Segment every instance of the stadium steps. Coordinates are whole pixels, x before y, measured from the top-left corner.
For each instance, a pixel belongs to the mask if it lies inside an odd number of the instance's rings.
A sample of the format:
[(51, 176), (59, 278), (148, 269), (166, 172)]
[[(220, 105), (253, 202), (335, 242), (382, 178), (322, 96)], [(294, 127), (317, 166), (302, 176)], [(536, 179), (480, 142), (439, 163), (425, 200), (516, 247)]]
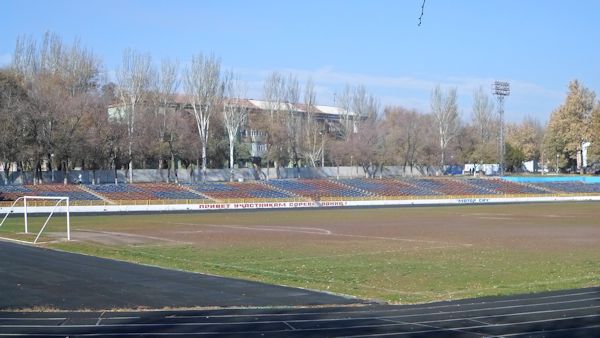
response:
[(465, 179), (464, 182), (476, 188), (478, 188), (486, 191), (489, 192), (490, 195), (498, 195), (498, 191), (487, 187), (478, 186), (478, 185), (474, 183), (469, 181), (469, 179)]
[(366, 194), (367, 196), (374, 197), (379, 197), (375, 193), (349, 185), (345, 183), (341, 182), (337, 180), (330, 179), (329, 181), (336, 184), (348, 189), (360, 192)]
[[(399, 178), (394, 178), (393, 180), (399, 183), (405, 184), (417, 190), (428, 190), (434, 193), (437, 193), (438, 195), (433, 194), (429, 195), (422, 195), (425, 196), (442, 196), (446, 195), (444, 193), (437, 190), (429, 187), (421, 186), (418, 183), (420, 179), (421, 178), (413, 178), (409, 179)], [(415, 196), (414, 194), (410, 194), (409, 196)]]
[(275, 186), (268, 183), (268, 181), (259, 181), (260, 183), (265, 185), (272, 189), (282, 193), (288, 194), (293, 196), (307, 201), (311, 201), (311, 199), (300, 195), (295, 193), (291, 191), (286, 190)]
[(195, 190), (191, 187), (186, 185), (180, 185), (178, 186), (205, 199), (211, 200), (216, 202), (220, 202), (219, 200), (212, 198), (200, 192)]
[(552, 189), (550, 187), (534, 185), (534, 184), (518, 182), (521, 184), (530, 187), (542, 190), (547, 192), (550, 194), (560, 194), (560, 192)]
[(110, 204), (116, 204), (115, 202), (100, 194), (91, 189), (88, 188), (84, 185), (79, 185), (78, 188), (100, 199)]

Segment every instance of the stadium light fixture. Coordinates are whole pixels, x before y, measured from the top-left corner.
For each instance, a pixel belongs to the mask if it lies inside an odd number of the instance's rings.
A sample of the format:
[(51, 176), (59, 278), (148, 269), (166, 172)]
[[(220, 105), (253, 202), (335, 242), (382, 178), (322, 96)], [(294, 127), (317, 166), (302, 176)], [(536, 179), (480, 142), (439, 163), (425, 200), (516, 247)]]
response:
[(496, 96), (498, 103), (498, 108), (500, 119), (499, 151), (500, 153), (500, 175), (503, 176), (505, 168), (505, 152), (504, 129), (504, 98), (510, 95), (510, 84), (507, 82), (499, 81), (495, 81), (492, 86), (492, 93)]

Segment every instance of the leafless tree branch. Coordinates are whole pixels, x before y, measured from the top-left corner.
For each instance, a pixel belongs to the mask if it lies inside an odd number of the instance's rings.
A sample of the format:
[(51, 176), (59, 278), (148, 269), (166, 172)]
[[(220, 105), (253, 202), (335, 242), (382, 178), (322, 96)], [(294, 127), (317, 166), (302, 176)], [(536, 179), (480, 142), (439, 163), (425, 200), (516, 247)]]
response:
[(418, 22), (418, 26), (421, 26), (422, 22), (422, 20), (424, 13), (424, 9), (426, 0), (423, 0), (421, 8), (421, 13), (418, 19), (419, 20)]

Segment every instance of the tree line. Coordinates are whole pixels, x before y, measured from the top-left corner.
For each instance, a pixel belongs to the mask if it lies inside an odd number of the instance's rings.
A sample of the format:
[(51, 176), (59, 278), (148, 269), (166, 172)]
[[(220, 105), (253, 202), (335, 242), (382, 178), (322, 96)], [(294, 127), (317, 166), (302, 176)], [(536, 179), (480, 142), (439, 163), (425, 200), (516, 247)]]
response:
[[(90, 170), (127, 168), (131, 181), (133, 168), (166, 168), (176, 181), (176, 168), (230, 168), (232, 175), (235, 165), (273, 166), (276, 172), (281, 167), (358, 165), (373, 177), (385, 165), (397, 165), (423, 170), (467, 163), (499, 163), (499, 122), (493, 99), (483, 87), (474, 90), (471, 112), (459, 112), (456, 88), (434, 87), (431, 93), (430, 110), (425, 112), (400, 106), (381, 107), (381, 103), (360, 84), (348, 85), (335, 96), (340, 115), (336, 121), (322, 120), (316, 107), (318, 101), (312, 79), (302, 84), (294, 74), (271, 73), (263, 83), (263, 106), (258, 114), (246, 101), (247, 87), (234, 71), (223, 70), (220, 59), (216, 55), (196, 54), (186, 66), (168, 58), (155, 64), (150, 55), (128, 49), (124, 51), (122, 61), (112, 81), (107, 78), (101, 59), (78, 40), (68, 44), (55, 34), (47, 33), (41, 41), (22, 37), (17, 40), (11, 64), (0, 71), (0, 158), (7, 176), (14, 162), (18, 170), (33, 171), (39, 180), (42, 171), (70, 170), (76, 167)], [(523, 160), (535, 160), (563, 170), (573, 169), (583, 143), (590, 142), (589, 161), (600, 160), (600, 106), (594, 92), (575, 80), (570, 83), (565, 101), (555, 109), (546, 125), (528, 116), (520, 122), (506, 124), (505, 158), (507, 171), (518, 171)], [(255, 131), (265, 148), (261, 157), (252, 157), (248, 142), (250, 131)]]

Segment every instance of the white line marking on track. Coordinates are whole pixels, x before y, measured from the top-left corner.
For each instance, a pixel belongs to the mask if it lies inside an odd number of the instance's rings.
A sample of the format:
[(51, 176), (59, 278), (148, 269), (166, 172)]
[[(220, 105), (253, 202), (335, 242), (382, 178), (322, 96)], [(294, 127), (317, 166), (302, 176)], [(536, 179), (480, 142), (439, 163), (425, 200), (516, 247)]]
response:
[(98, 326), (102, 320), (102, 316), (107, 312), (105, 311), (103, 311), (98, 318), (97, 323), (96, 321), (96, 326)]
[[(483, 302), (476, 302), (455, 304), (428, 306), (415, 308), (395, 309), (393, 308), (381, 310), (354, 310), (327, 312), (330, 314), (337, 314), (382, 313), (408, 311), (423, 310), (429, 310), (440, 311), (440, 309), (473, 306), (485, 304), (489, 306), (495, 304), (517, 302), (525, 300), (517, 298), (515, 299), (495, 300), (490, 300)], [(171, 317), (184, 318), (192, 318), (199, 317), (203, 318), (210, 317), (218, 318), (239, 317), (251, 317), (274, 316), (292, 316), (315, 315), (321, 314), (319, 312), (301, 312), (290, 314), (285, 313), (279, 314), (257, 314), (253, 313), (249, 314), (221, 315), (175, 315)], [(528, 300), (538, 300), (553, 299), (577, 296), (582, 296), (592, 294), (598, 294), (597, 290), (596, 291), (585, 292), (537, 297)], [(543, 305), (561, 303), (563, 302), (543, 302), (541, 303), (533, 303), (521, 305), (521, 307), (526, 306)], [(481, 308), (484, 309), (494, 309), (494, 307)], [(454, 313), (457, 311), (450, 311), (444, 313)], [(583, 301), (589, 300), (589, 298), (584, 298)], [(565, 311), (570, 309), (561, 309)], [(401, 316), (410, 316), (411, 314)], [(397, 315), (389, 317), (398, 317)], [(583, 309), (581, 308), (573, 308), (576, 309)], [(552, 312), (552, 310), (548, 310), (547, 311)]]
[[(527, 321), (489, 325), (480, 325), (456, 327), (444, 328), (438, 328), (433, 325), (432, 330), (387, 333), (379, 334), (361, 334), (357, 336), (371, 336), (412, 335), (418, 333), (436, 332), (445, 331), (458, 331), (462, 332), (468, 330), (492, 327), (496, 328), (505, 327), (510, 327), (514, 325), (533, 324), (561, 321), (600, 317), (599, 314), (588, 315)], [(148, 323), (143, 324), (113, 324), (101, 325), (105, 328), (118, 327), (127, 327), (148, 328), (168, 326), (172, 328), (179, 327), (186, 327), (195, 326), (199, 328), (206, 326), (225, 325), (231, 325), (231, 323), (182, 323), (160, 324)], [(390, 324), (360, 325), (327, 328), (331, 330), (338, 329), (350, 330), (359, 328), (382, 327), (398, 325), (403, 325), (390, 320)], [(270, 321), (258, 322), (255, 321), (251, 322), (237, 322), (237, 324), (257, 324), (286, 323), (282, 321)], [(65, 325), (64, 328), (82, 328), (91, 327), (90, 325)], [(287, 330), (273, 330), (263, 332), (267, 333), (290, 332)], [(140, 335), (140, 331), (136, 333), (119, 333), (114, 335)], [(315, 329), (295, 329), (294, 331), (300, 333), (304, 331), (312, 331)], [(9, 328), (17, 328), (22, 326), (6, 325), (0, 327)], [(28, 327), (35, 328), (48, 328), (46, 326), (37, 325)], [(170, 331), (169, 335), (190, 334), (188, 333), (178, 333)], [(218, 331), (206, 331), (202, 334), (214, 333), (218, 333)], [(415, 323), (406, 323), (406, 325), (419, 325)], [(372, 316), (367, 319), (377, 319)], [(163, 335), (161, 332), (156, 335)], [(429, 325), (421, 325), (426, 327)]]
[(24, 321), (35, 321), (54, 320), (66, 320), (69, 318), (65, 317), (46, 317), (32, 318), (12, 317), (0, 317), (0, 320), (5, 320)]
[(290, 324), (286, 321), (284, 321), (282, 322), (292, 330), (294, 331), (297, 329), (295, 328)]
[(593, 324), (595, 325), (584, 326), (580, 326), (573, 328), (560, 329), (552, 330), (554, 329), (549, 329), (541, 331), (531, 331), (515, 333), (501, 335), (497, 337), (503, 337), (524, 336), (535, 336), (538, 334), (542, 334), (542, 336), (545, 336), (550, 334), (551, 333), (565, 332), (572, 333), (572, 331), (576, 330), (585, 329), (591, 329), (600, 328), (600, 324), (597, 325)]
[[(431, 320), (419, 321), (414, 323), (418, 323), (425, 324), (430, 323), (449, 322), (459, 320), (469, 320), (479, 322), (486, 325), (499, 325), (479, 321), (481, 319), (487, 319), (500, 317), (504, 318), (508, 317), (528, 315), (537, 314), (543, 314), (556, 313), (562, 318), (563, 313), (571, 311), (586, 310), (600, 308), (600, 306), (595, 306), (593, 307), (581, 307), (562, 309), (550, 310), (530, 311), (514, 313), (507, 313), (509, 314), (502, 313), (483, 316), (465, 317), (454, 317), (447, 319)], [(458, 311), (454, 311), (450, 312), (434, 313), (430, 313), (415, 315), (409, 315), (412, 316), (430, 316), (450, 314), (456, 314)], [(472, 310), (468, 310), (468, 312), (491, 311), (497, 308), (486, 308), (484, 309)], [(391, 318), (398, 318), (393, 316), (388, 317)], [(405, 317), (404, 315), (399, 317)]]
[[(472, 326), (459, 327), (444, 329), (424, 331), (420, 331), (388, 333), (380, 334), (369, 334), (365, 335), (363, 334), (355, 336), (346, 336), (349, 337), (364, 337), (387, 336), (413, 335), (419, 333), (423, 333), (441, 331), (447, 330), (450, 331), (460, 330), (462, 331), (476, 329), (491, 327), (493, 326), (495, 328), (515, 325), (518, 324), (529, 324), (549, 322), (570, 320), (587, 318), (600, 316), (600, 315), (585, 315), (587, 316), (582, 316), (562, 318), (555, 318), (547, 320), (526, 321), (517, 323), (499, 324), (490, 325)], [(366, 327), (364, 326), (359, 326), (357, 327), (348, 327), (351, 328)]]

